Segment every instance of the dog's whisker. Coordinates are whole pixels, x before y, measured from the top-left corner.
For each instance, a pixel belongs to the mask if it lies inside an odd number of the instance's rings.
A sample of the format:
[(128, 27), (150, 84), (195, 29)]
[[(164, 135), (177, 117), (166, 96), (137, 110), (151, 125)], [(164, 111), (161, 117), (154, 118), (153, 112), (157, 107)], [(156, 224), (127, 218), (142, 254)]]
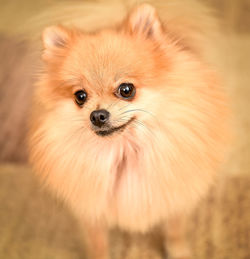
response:
[(118, 111), (120, 111), (126, 108), (131, 105), (130, 103), (120, 108)]
[(137, 125), (142, 127), (148, 131), (146, 132), (150, 132), (155, 138), (156, 136), (153, 130), (152, 130), (148, 127), (142, 122), (137, 119), (136, 119), (132, 122), (136, 124), (137, 124)]
[(122, 113), (121, 114), (121, 115), (127, 113), (134, 112), (135, 111), (144, 112), (156, 118), (156, 116), (152, 113), (143, 109), (130, 109), (132, 110), (128, 110)]
[(120, 100), (117, 101), (112, 103), (105, 109), (107, 110), (111, 109), (110, 108), (115, 106), (119, 101)]

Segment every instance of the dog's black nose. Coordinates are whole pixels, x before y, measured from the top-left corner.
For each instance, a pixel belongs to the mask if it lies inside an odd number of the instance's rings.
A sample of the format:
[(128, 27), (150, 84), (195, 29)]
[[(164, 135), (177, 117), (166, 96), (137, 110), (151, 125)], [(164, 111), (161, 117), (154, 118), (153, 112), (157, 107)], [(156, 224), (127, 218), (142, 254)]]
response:
[(98, 126), (96, 127), (101, 127), (108, 121), (110, 114), (107, 110), (101, 109), (102, 110), (97, 110), (93, 111), (90, 115), (90, 119), (93, 125)]

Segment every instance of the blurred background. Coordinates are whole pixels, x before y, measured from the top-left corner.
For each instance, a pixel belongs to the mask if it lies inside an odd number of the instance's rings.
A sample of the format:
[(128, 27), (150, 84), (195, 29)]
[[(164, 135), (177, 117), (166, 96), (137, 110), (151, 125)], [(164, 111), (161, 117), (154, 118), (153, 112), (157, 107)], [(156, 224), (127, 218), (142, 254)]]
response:
[[(35, 1), (27, 0), (0, 0), (0, 170), (0, 259), (55, 259), (76, 259), (85, 258), (84, 253), (83, 239), (76, 221), (67, 207), (45, 190), (41, 186), (33, 176), (27, 162), (25, 139), (27, 128), (27, 120), (34, 78), (37, 67), (36, 55), (28, 38), (20, 38), (20, 29), (25, 21), (61, 1), (57, 0), (39, 0)], [(250, 0), (199, 0), (213, 5), (222, 21), (223, 31), (226, 36), (226, 47), (223, 51), (222, 72), (225, 78), (227, 89), (233, 101), (234, 123), (236, 130), (236, 139), (230, 159), (223, 170), (221, 178), (215, 186), (206, 200), (201, 203), (190, 219), (189, 239), (196, 259), (250, 259)], [(117, 258), (152, 259), (161, 258), (162, 251), (158, 241), (160, 237), (153, 233), (146, 235), (131, 235), (114, 230), (111, 234), (112, 252)]]

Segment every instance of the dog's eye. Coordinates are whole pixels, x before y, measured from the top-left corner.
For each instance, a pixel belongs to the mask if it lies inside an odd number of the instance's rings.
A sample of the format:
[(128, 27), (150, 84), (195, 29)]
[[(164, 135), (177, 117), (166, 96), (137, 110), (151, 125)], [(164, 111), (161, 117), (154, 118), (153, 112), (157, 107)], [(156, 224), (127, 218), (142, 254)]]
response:
[(125, 99), (131, 99), (135, 96), (136, 90), (133, 84), (131, 83), (122, 83), (118, 88), (116, 94), (117, 96), (122, 98)]
[(75, 97), (75, 100), (78, 105), (81, 106), (83, 105), (87, 98), (87, 94), (84, 90), (80, 90), (74, 93)]

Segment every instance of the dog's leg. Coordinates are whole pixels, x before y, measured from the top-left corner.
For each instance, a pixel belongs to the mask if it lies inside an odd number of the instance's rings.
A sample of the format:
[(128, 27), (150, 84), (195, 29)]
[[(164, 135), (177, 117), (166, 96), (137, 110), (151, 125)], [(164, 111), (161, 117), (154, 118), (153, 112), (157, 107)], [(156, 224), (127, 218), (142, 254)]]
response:
[(186, 233), (187, 219), (188, 219), (187, 215), (183, 215), (167, 221), (168, 222), (164, 225), (165, 241), (165, 248), (168, 254), (168, 258), (175, 259), (191, 259), (191, 253), (186, 237)]
[(86, 244), (87, 249), (88, 259), (110, 259), (109, 252), (109, 239), (108, 230), (104, 225), (100, 224), (92, 225), (85, 222), (84, 223), (84, 229)]

